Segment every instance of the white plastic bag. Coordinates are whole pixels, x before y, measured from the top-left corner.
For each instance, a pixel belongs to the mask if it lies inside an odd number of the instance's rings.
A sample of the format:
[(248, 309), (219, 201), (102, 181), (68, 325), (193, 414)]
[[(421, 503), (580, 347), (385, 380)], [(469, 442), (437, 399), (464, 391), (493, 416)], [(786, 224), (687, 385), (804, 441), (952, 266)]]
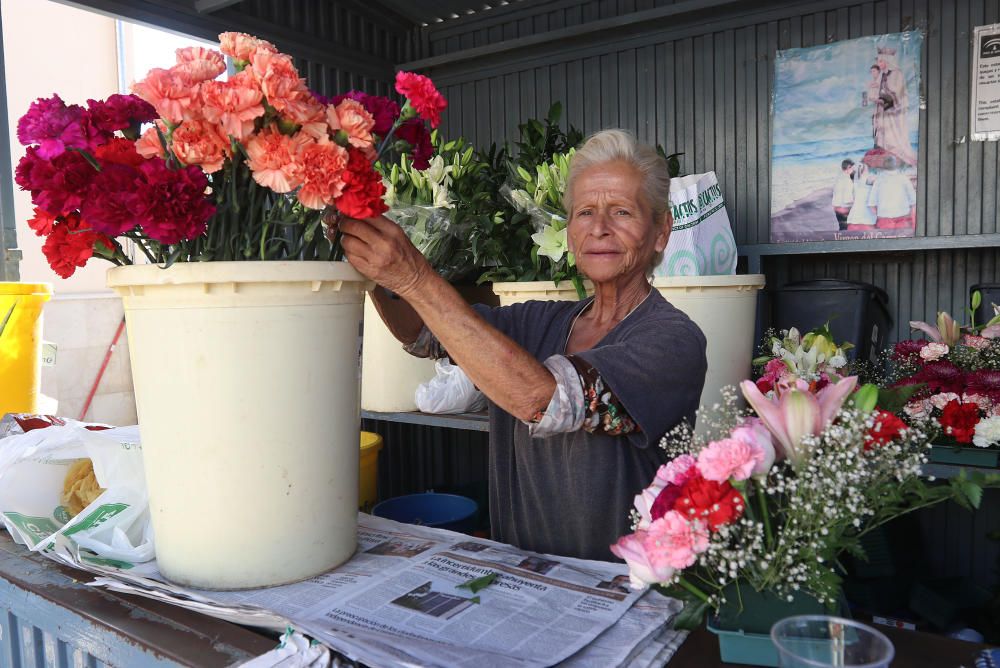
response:
[(459, 367), (451, 364), (447, 359), (439, 359), (435, 365), (437, 375), (429, 381), (418, 386), (415, 392), (415, 402), (418, 409), (423, 412), (440, 414), (473, 412), (485, 409), (487, 403), (485, 397)]
[(735, 273), (737, 260), (736, 245), (723, 199), (722, 191), (714, 171), (670, 179), (670, 205), (674, 220), (672, 230), (662, 262), (654, 269), (654, 276), (730, 275)]
[[(89, 431), (82, 424), (69, 421), (67, 425), (37, 429), (0, 440), (0, 519), (16, 542), (24, 544), (34, 551), (46, 551), (56, 547), (70, 550), (79, 560), (125, 567), (154, 559), (154, 552), (138, 427), (126, 427), (97, 431)], [(70, 518), (61, 503), (63, 484), (68, 470), (74, 461), (82, 458), (91, 458), (97, 483), (106, 490), (75, 517)]]

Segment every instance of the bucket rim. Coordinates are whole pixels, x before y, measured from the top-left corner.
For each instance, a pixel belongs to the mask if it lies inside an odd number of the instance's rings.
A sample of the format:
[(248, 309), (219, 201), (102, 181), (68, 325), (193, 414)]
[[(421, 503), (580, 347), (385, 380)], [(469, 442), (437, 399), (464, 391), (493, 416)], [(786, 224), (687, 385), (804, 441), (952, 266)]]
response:
[(41, 282), (36, 283), (11, 281), (0, 281), (0, 295), (5, 296), (43, 296), (48, 297), (52, 295), (53, 291), (52, 284)]
[(319, 281), (338, 281), (362, 284), (366, 290), (375, 285), (345, 261), (227, 261), (223, 262), (192, 262), (176, 263), (168, 268), (153, 264), (129, 265), (109, 268), (106, 277), (107, 286), (111, 288), (123, 288), (133, 286), (153, 286), (231, 283), (295, 283)]
[(661, 288), (718, 287), (728, 288), (733, 287), (747, 287), (759, 289), (765, 287), (766, 279), (765, 274), (731, 274), (726, 275), (680, 276), (655, 276), (652, 282), (652, 286), (657, 289)]

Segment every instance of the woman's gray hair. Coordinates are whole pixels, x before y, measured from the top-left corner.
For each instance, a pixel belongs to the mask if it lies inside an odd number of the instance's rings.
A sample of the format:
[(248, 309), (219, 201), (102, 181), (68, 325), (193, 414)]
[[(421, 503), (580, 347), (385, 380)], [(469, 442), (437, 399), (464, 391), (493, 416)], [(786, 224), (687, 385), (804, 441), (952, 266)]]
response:
[[(595, 133), (588, 138), (572, 157), (563, 197), (563, 202), (568, 218), (572, 217), (572, 195), (574, 182), (582, 172), (593, 166), (618, 161), (622, 161), (636, 168), (643, 177), (642, 191), (653, 212), (654, 224), (661, 223), (670, 206), (669, 198), (670, 178), (667, 162), (653, 147), (639, 143), (633, 133), (620, 129), (607, 129)], [(652, 267), (656, 266), (662, 258), (662, 253), (657, 253), (653, 260)]]

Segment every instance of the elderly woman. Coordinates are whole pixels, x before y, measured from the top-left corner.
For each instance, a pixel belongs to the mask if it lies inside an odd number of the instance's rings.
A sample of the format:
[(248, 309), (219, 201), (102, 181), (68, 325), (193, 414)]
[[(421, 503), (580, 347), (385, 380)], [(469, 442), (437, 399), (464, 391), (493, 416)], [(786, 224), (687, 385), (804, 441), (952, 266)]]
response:
[(384, 218), (342, 222), (344, 251), (355, 268), (402, 299), (394, 299), (383, 289), (372, 293), (384, 321), (412, 354), (439, 357), (447, 354), (490, 399), (490, 513), (494, 539), (534, 551), (594, 559), (611, 559), (609, 546), (629, 528), (629, 512), (635, 495), (650, 483), (666, 455), (656, 444), (667, 431), (684, 420), (692, 424), (706, 374), (705, 337), (692, 321), (652, 289), (647, 276), (667, 245), (672, 222), (668, 206), (669, 175), (664, 159), (622, 130), (606, 130), (593, 135), (573, 157), (564, 198), (568, 218), (568, 243), (580, 270), (594, 283), (594, 297), (576, 302), (530, 302), (502, 308), (472, 307), (433, 270), (397, 225)]

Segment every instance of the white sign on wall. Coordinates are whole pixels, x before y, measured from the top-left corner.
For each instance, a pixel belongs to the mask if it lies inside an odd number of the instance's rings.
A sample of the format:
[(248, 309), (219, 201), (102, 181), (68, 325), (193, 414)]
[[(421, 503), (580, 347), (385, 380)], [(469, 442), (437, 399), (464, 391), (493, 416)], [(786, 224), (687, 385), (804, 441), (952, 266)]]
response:
[(974, 141), (1000, 141), (1000, 24), (975, 27), (973, 42), (973, 63), (971, 101), (971, 136)]

